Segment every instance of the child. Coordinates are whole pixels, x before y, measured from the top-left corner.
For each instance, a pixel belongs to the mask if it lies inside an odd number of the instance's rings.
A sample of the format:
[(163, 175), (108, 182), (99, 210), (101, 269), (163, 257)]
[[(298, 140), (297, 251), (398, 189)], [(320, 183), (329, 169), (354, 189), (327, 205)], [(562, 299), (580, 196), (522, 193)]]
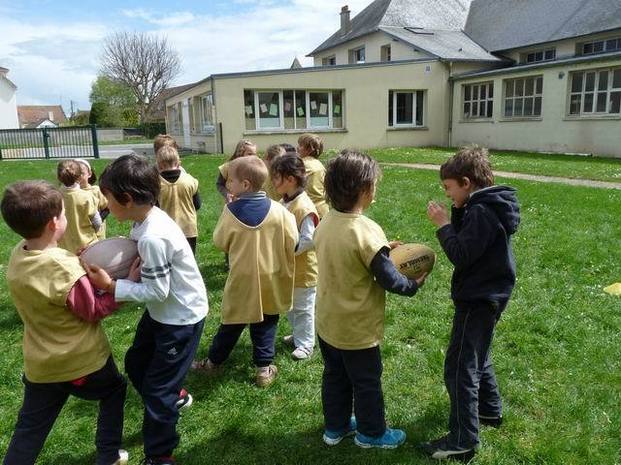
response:
[(141, 262), (135, 265), (140, 268), (141, 283), (128, 280), (113, 280), (103, 271), (88, 275), (114, 294), (116, 301), (143, 302), (147, 306), (138, 325), (134, 340), (125, 357), (125, 366), (128, 376), (144, 402), (143, 436), (146, 465), (172, 465), (176, 463), (172, 455), (179, 441), (176, 426), (179, 416), (178, 410), (187, 395), (180, 390), (197, 348), (208, 309), (206, 289), (190, 247), (181, 229), (166, 213), (154, 206), (160, 194), (160, 177), (156, 168), (149, 165), (145, 158), (134, 155), (126, 155), (117, 159), (104, 170), (100, 180), (101, 189), (108, 201), (111, 214), (120, 221), (134, 221), (130, 236), (137, 244)]
[(253, 346), (253, 357), (256, 368), (256, 384), (262, 388), (274, 382), (277, 371), (276, 366), (272, 364), (275, 353), (275, 339), (279, 314), (286, 312), (291, 308), (294, 282), (294, 256), (298, 235), (294, 217), (281, 205), (271, 200), (260, 190), (267, 176), (267, 170), (263, 162), (256, 156), (238, 158), (230, 163), (227, 183), (227, 187), (235, 199), (224, 208), (213, 234), (214, 245), (229, 254), (230, 268), (222, 301), (222, 323), (213, 340), (206, 359), (195, 362), (194, 367), (208, 373), (215, 373), (229, 356), (246, 325), (250, 325), (250, 334)]
[[(269, 173), (271, 164), (275, 158), (280, 156), (286, 153), (285, 149), (283, 148), (281, 143), (281, 145), (272, 145), (267, 148), (265, 155), (263, 159), (264, 162)], [(272, 182), (271, 176), (268, 175), (264, 184), (263, 189), (266, 193), (269, 198), (278, 202), (281, 200), (282, 196), (275, 188)]]
[(170, 146), (178, 150), (179, 150), (179, 146), (177, 144), (175, 139), (171, 136), (167, 134), (158, 134), (154, 139), (153, 147), (155, 155), (162, 147), (166, 146)]
[(81, 189), (81, 183), (87, 183), (90, 175), (87, 170), (83, 169), (81, 164), (73, 160), (64, 160), (57, 165), (57, 177), (62, 184), (61, 191), (63, 195), (65, 212), (67, 219), (67, 227), (65, 233), (58, 239), (58, 246), (76, 254), (84, 247), (98, 240), (97, 233), (101, 226), (101, 219), (98, 209), (98, 203), (92, 193)]
[(314, 203), (321, 219), (326, 214), (329, 208), (325, 198), (324, 179), (326, 170), (319, 158), (323, 151), (323, 142), (316, 134), (302, 134), (298, 140), (298, 147), (297, 151), (302, 158), (306, 167), (307, 181), (306, 191), (311, 199)]
[(59, 413), (70, 395), (87, 400), (99, 401), (99, 416), (96, 437), (97, 465), (127, 464), (127, 452), (120, 450), (123, 425), (123, 409), (126, 392), (126, 381), (119, 373), (111, 354), (110, 345), (99, 321), (116, 310), (117, 306), (110, 294), (100, 294), (94, 289), (76, 255), (57, 247), (58, 240), (63, 234), (67, 225), (61, 193), (45, 181), (27, 181), (13, 184), (6, 189), (1, 205), (2, 216), (11, 229), (24, 238), (13, 250), (6, 273), (10, 293), (24, 326), (23, 344), (24, 362), (24, 397), (13, 435), (4, 459), (3, 465), (30, 465), (34, 464)]
[(159, 206), (179, 225), (192, 249), (193, 254), (196, 255), (197, 236), (198, 232), (197, 225), (197, 211), (201, 206), (201, 201), (198, 189), (199, 181), (180, 168), (180, 160), (177, 150), (172, 146), (168, 145), (161, 148), (156, 154), (156, 161), (160, 176), (160, 189)]
[(231, 161), (241, 157), (250, 156), (256, 156), (257, 152), (257, 146), (252, 141), (245, 139), (241, 139), (238, 143), (233, 154), (228, 161), (218, 167), (219, 173), (216, 183), (217, 189), (224, 198), (226, 203), (232, 202), (232, 196), (227, 187), (228, 171), (229, 164)]
[(292, 144), (286, 143), (283, 143), (279, 144), (284, 150), (287, 153), (292, 153), (297, 154), (296, 147), (295, 148)]
[(295, 254), (295, 275), (293, 307), (287, 315), (293, 331), (292, 335), (285, 336), (285, 342), (295, 347), (291, 357), (296, 360), (303, 360), (308, 358), (312, 355), (315, 343), (315, 327), (314, 323), (315, 301), (317, 278), (317, 260), (313, 243), (313, 235), (319, 220), (316, 208), (304, 190), (306, 182), (305, 166), (301, 158), (296, 154), (286, 154), (275, 159), (272, 163), (270, 170), (274, 185), (279, 194), (283, 196), (283, 205), (295, 216), (300, 238)]
[(105, 239), (106, 235), (106, 226), (105, 219), (109, 213), (107, 206), (107, 201), (105, 197), (101, 192), (100, 188), (94, 183), (98, 180), (96, 174), (92, 169), (90, 163), (84, 159), (76, 159), (74, 160), (81, 164), (83, 169), (86, 169), (88, 176), (89, 176), (87, 180), (84, 176), (80, 180), (80, 189), (91, 192), (96, 200), (98, 210), (102, 223), (97, 233), (97, 238), (100, 240)]
[[(385, 290), (402, 295), (413, 296), (424, 282), (425, 276), (413, 281), (400, 274), (389, 257), (389, 250), (400, 243), (388, 242), (380, 226), (362, 214), (373, 201), (380, 172), (378, 163), (368, 155), (345, 149), (339, 156), (328, 163), (325, 180), (326, 196), (332, 207), (316, 229), (314, 240), (318, 263), (318, 277), (316, 315), (317, 331), (324, 364), (322, 383), (322, 399), (325, 424), (324, 443), (336, 446), (344, 437), (355, 434), (355, 443), (360, 447), (396, 448), (405, 441), (405, 433), (401, 430), (386, 427), (381, 381), (382, 365), (380, 347), (384, 330)], [(352, 400), (355, 417), (352, 417)]]
[(455, 267), (450, 292), (456, 308), (449, 346), (446, 353), (444, 377), (450, 400), (449, 434), (443, 438), (423, 444), (425, 451), (435, 459), (449, 458), (467, 460), (472, 458), (479, 443), (479, 424), (498, 426), (502, 423), (502, 404), (490, 355), (490, 350), (495, 326), (510, 297), (515, 281), (515, 265), (510, 238), (516, 231), (520, 220), (518, 204), (514, 188), (495, 185), (486, 149), (473, 146), (464, 148), (441, 166), (440, 175), (446, 194), (453, 201), (451, 221), (445, 208), (432, 201), (428, 207), (428, 217), (438, 228), (436, 235), (447, 256)]

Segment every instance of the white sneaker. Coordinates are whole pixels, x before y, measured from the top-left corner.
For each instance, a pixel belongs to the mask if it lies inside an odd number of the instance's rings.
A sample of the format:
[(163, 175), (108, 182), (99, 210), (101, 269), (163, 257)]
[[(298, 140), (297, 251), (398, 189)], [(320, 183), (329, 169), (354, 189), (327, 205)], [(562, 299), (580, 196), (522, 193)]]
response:
[(283, 342), (287, 345), (291, 347), (294, 347), (294, 340), (293, 335), (287, 335), (283, 337)]
[(111, 465), (128, 465), (129, 455), (127, 451), (122, 449), (119, 449), (118, 453), (120, 458)]
[(305, 347), (297, 347), (291, 354), (293, 359), (296, 360), (303, 360), (307, 359), (311, 357), (313, 353), (313, 349), (311, 347), (310, 349)]

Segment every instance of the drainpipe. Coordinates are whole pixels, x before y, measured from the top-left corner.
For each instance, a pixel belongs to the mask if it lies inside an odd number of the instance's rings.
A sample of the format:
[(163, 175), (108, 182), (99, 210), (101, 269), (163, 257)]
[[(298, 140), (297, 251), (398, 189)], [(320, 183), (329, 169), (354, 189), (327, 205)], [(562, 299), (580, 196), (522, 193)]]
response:
[(454, 86), (454, 81), (452, 80), (453, 74), (453, 62), (449, 61), (448, 63), (449, 77), (449, 108), (448, 127), (447, 142), (449, 149), (452, 145), (452, 138), (453, 116), (453, 108)]
[[(220, 153), (224, 153), (223, 151), (222, 128), (222, 124), (218, 122), (218, 108), (216, 96), (215, 81), (212, 75), (209, 78), (211, 83), (212, 101), (214, 108), (214, 115), (213, 113), (214, 121), (214, 128), (215, 134), (214, 147), (213, 145), (214, 152), (218, 153), (218, 145), (220, 146)], [(219, 140), (220, 144), (218, 144)]]

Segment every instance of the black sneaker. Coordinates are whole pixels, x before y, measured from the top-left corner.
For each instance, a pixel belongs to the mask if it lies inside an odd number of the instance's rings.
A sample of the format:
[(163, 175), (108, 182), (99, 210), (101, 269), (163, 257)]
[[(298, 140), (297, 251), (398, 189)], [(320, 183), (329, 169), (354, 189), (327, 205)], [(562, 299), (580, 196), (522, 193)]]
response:
[(158, 457), (147, 457), (143, 460), (142, 465), (177, 465), (177, 463), (174, 458), (175, 457), (169, 456), (160, 456)]
[(502, 415), (496, 416), (488, 416), (479, 414), (479, 421), (480, 425), (488, 426), (492, 427), (497, 428), (501, 426), (503, 422), (503, 418)]
[(446, 459), (455, 460), (466, 462), (470, 461), (475, 456), (475, 449), (474, 447), (466, 449), (449, 445), (447, 437), (446, 436), (441, 438), (420, 444), (423, 451), (433, 459), (442, 460)]
[(185, 408), (189, 408), (192, 405), (193, 401), (193, 397), (185, 390), (187, 389), (181, 389), (178, 400), (177, 400), (175, 405), (179, 411), (180, 410)]

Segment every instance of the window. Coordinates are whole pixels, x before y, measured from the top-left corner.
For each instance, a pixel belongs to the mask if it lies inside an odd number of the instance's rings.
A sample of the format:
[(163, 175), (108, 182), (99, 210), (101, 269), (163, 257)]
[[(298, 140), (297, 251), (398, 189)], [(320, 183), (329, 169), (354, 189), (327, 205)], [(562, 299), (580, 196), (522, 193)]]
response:
[(539, 76), (537, 77), (531, 77), (514, 79), (505, 81), (504, 115), (508, 118), (531, 117), (541, 117), (542, 107), (543, 77)]
[(621, 37), (617, 37), (619, 38), (614, 38), (603, 40), (594, 41), (581, 44), (580, 48), (581, 54), (586, 55), (593, 54), (616, 51), (621, 50)]
[(181, 115), (180, 107), (181, 103), (179, 103), (172, 106), (168, 107), (168, 114), (169, 122), (171, 126), (170, 131), (177, 134), (181, 133), (181, 123), (180, 119)]
[(213, 98), (212, 94), (208, 94), (200, 97), (200, 103), (199, 120), (200, 122), (199, 131), (205, 133), (209, 132), (213, 132), (214, 128), (213, 111)]
[(389, 44), (381, 47), (380, 53), (381, 55), (381, 61), (383, 62), (387, 62), (391, 61), (391, 45)]
[(571, 73), (571, 78), (569, 104), (569, 115), (576, 115), (607, 114), (621, 114), (621, 68), (614, 68), (610, 69), (606, 69), (587, 71), (582, 71)]
[(322, 58), (322, 66), (335, 66), (336, 64), (336, 57), (334, 54), (333, 56), (327, 57)]
[(389, 127), (422, 127), (424, 124), (424, 91), (402, 91), (390, 90), (389, 96), (388, 123)]
[(359, 48), (350, 50), (349, 53), (349, 64), (364, 63), (365, 61), (365, 47), (361, 47)]
[(247, 130), (277, 130), (324, 129), (343, 128), (342, 110), (342, 90), (284, 90), (264, 91), (244, 90), (244, 107)]
[(463, 119), (486, 118), (491, 118), (493, 114), (493, 82), (488, 82), (486, 83), (464, 85), (463, 90), (464, 101), (463, 104)]
[(525, 53), (521, 55), (521, 63), (532, 63), (546, 61), (554, 60), (556, 57), (556, 48), (551, 48), (549, 49), (542, 49), (530, 52)]

